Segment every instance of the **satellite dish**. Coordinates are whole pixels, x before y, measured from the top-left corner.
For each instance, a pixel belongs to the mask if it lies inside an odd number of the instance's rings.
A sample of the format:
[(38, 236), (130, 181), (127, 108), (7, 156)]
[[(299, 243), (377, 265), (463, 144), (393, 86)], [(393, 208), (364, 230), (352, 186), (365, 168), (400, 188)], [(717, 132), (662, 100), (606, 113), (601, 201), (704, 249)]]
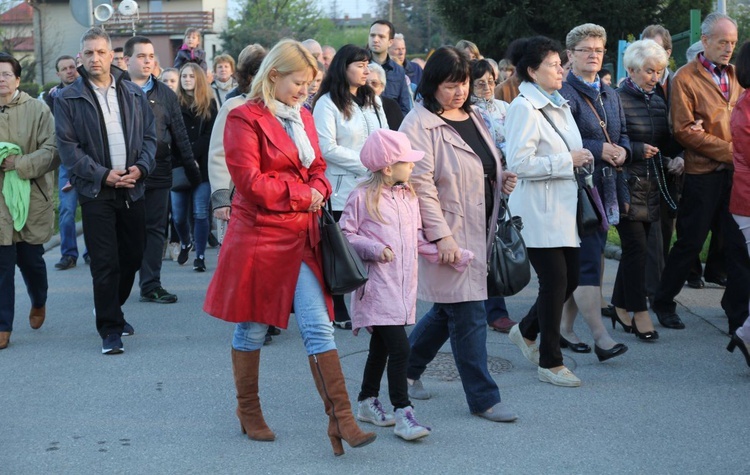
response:
[(94, 10), (93, 14), (95, 19), (99, 22), (103, 23), (107, 21), (111, 18), (114, 13), (114, 9), (111, 5), (107, 4), (99, 4)]
[(71, 14), (76, 22), (87, 28), (101, 22), (96, 19), (94, 15), (94, 11), (99, 5), (106, 4), (111, 6), (112, 0), (70, 0), (70, 6)]
[(138, 10), (138, 4), (133, 0), (124, 0), (118, 5), (118, 10), (119, 14), (125, 17), (129, 17), (137, 14)]

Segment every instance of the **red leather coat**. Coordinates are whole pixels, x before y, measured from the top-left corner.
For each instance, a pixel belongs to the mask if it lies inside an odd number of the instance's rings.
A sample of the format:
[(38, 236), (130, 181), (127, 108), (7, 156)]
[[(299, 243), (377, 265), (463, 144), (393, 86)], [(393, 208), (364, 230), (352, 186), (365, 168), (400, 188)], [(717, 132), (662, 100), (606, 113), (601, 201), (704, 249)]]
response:
[(750, 96), (747, 91), (744, 91), (737, 102), (730, 119), (732, 137), (734, 170), (732, 192), (731, 190), (729, 209), (730, 213), (742, 216), (750, 216)]
[[(256, 322), (287, 328), (300, 267), (303, 261), (313, 270), (324, 290), (319, 249), (319, 213), (307, 212), (312, 200), (311, 187), (317, 189), (327, 200), (332, 190), (324, 174), (326, 166), (320, 151), (313, 118), (307, 110), (301, 110), (304, 127), (317, 156), (307, 170), (299, 161), (297, 148), (278, 120), (261, 102), (251, 101), (229, 112), (224, 133), (224, 142), (227, 166), (236, 189), (232, 204), (232, 215), (221, 250), (216, 271), (209, 286), (203, 308), (210, 315), (231, 322)], [(330, 319), (333, 320), (332, 299), (324, 289)]]

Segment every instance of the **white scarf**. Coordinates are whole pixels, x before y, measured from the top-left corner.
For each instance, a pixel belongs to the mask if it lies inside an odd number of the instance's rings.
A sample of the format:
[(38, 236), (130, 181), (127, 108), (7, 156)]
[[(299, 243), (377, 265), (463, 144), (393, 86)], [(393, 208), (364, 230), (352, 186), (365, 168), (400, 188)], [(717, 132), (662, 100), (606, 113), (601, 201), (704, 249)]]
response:
[(305, 131), (300, 113), (301, 105), (297, 103), (293, 108), (275, 99), (275, 114), (282, 124), (287, 133), (293, 141), (298, 151), (299, 159), (304, 167), (308, 169), (315, 158), (315, 152)]
[(214, 81), (216, 85), (220, 90), (224, 91), (228, 91), (234, 88), (235, 84), (234, 79), (230, 77), (226, 82), (223, 82), (218, 79), (215, 79)]

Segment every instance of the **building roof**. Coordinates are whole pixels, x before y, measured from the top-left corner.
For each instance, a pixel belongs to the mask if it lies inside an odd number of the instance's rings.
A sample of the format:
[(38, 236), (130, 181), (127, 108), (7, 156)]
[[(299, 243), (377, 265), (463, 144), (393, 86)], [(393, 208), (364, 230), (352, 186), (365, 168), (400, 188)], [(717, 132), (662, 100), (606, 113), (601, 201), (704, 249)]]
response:
[(33, 9), (27, 2), (23, 2), (0, 15), (0, 25), (16, 25), (33, 24)]

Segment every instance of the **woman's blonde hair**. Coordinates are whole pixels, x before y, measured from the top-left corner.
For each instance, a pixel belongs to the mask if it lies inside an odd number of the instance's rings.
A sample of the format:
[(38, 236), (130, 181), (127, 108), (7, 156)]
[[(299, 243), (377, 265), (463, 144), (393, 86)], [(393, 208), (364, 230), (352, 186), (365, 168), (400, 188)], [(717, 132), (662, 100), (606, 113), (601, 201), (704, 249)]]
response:
[(261, 100), (271, 112), (275, 114), (275, 84), (271, 79), (271, 74), (274, 70), (282, 79), (292, 73), (308, 70), (311, 72), (311, 79), (317, 75), (318, 69), (316, 60), (300, 42), (289, 39), (284, 39), (277, 43), (266, 56), (253, 80), (249, 96), (249, 100)]
[[(208, 84), (207, 77), (202, 68), (197, 63), (186, 63), (180, 70), (177, 93), (180, 105), (191, 110), (201, 119), (208, 120), (211, 115), (211, 103), (215, 98)], [(192, 97), (183, 89), (181, 77), (183, 72), (187, 69), (191, 69), (195, 77), (195, 86)]]
[[(385, 224), (389, 224), (385, 220), (380, 212), (379, 207), (380, 198), (382, 193), (383, 186), (393, 186), (395, 182), (380, 170), (371, 173), (370, 177), (366, 180), (358, 184), (358, 186), (366, 189), (365, 196), (365, 203), (368, 213), (375, 219)], [(417, 195), (408, 180), (405, 184), (412, 197)]]

